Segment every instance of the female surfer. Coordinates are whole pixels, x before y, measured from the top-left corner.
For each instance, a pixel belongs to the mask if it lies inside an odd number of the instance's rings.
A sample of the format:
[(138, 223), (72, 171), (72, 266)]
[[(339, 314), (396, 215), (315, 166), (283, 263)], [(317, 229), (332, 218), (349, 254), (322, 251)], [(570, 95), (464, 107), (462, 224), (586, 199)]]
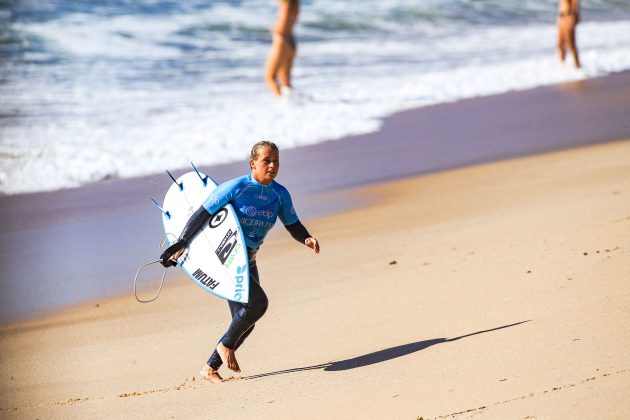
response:
[(222, 382), (218, 369), (224, 362), (230, 370), (241, 372), (235, 356), (235, 352), (252, 331), (256, 323), (266, 311), (268, 306), (268, 299), (260, 284), (256, 262), (256, 254), (265, 237), (279, 217), (285, 227), (296, 240), (319, 253), (320, 247), (318, 240), (312, 237), (300, 221), (293, 207), (291, 197), (287, 189), (275, 181), (280, 165), (278, 147), (271, 141), (260, 141), (253, 146), (250, 156), (250, 173), (228, 181), (218, 186), (207, 198), (199, 209), (191, 216), (177, 241), (163, 252), (160, 258), (163, 266), (173, 266), (193, 239), (209, 222), (215, 213), (228, 204), (232, 204), (238, 216), (248, 252), (250, 280), (248, 304), (228, 301), (232, 317), (230, 325), (201, 371), (202, 377), (213, 382)]

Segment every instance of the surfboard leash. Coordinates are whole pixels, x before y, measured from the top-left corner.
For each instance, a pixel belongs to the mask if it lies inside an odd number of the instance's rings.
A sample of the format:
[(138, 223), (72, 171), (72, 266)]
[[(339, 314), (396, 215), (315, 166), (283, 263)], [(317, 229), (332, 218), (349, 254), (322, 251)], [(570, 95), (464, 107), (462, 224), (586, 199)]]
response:
[[(138, 269), (134, 278), (134, 295), (137, 301), (141, 303), (149, 303), (155, 301), (159, 296), (161, 292), (165, 279), (166, 274), (168, 267), (165, 267), (162, 276), (159, 288), (156, 295), (153, 299), (147, 300), (143, 300), (138, 297), (137, 292), (137, 279), (140, 272), (146, 267), (153, 264), (160, 263), (162, 259), (158, 259), (158, 260), (147, 263), (143, 265)], [(166, 243), (169, 235), (176, 236), (171, 233), (166, 233), (162, 238), (160, 242), (160, 249), (162, 249)]]
[(161, 292), (165, 279), (167, 268), (164, 268), (162, 277), (159, 288), (155, 297), (149, 300), (143, 300), (138, 297), (137, 292), (137, 279), (139, 274), (144, 268), (148, 266), (156, 263), (160, 263), (161, 261), (159, 258), (158, 260), (147, 263), (141, 266), (137, 271), (134, 280), (134, 294), (137, 301), (141, 303), (149, 303), (155, 301), (159, 296)]

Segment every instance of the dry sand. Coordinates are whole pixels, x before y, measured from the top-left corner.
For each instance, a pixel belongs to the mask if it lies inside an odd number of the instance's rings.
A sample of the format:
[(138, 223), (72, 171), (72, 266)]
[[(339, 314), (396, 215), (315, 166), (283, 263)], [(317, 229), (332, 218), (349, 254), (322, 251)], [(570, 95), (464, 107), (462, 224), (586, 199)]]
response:
[(243, 372), (238, 376), (222, 370), (227, 382), (218, 385), (199, 380), (199, 369), (229, 321), (227, 305), (186, 280), (170, 281), (156, 303), (143, 305), (128, 296), (71, 309), (48, 317), (0, 327), (0, 417), (9, 419), (128, 418), (270, 418), (312, 419), (455, 418), (628, 418), (630, 406), (630, 140), (483, 165), (345, 191), (344, 197), (359, 197), (372, 203), (365, 208), (319, 219), (307, 223), (323, 244), (318, 257), (279, 231), (264, 246), (258, 257), (262, 281), (271, 301), (270, 309), (237, 355)]

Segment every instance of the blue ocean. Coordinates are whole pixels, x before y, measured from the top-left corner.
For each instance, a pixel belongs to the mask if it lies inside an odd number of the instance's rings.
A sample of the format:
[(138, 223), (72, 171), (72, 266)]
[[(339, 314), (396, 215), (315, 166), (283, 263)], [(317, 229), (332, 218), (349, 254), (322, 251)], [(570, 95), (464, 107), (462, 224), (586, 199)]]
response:
[(577, 33), (583, 66), (579, 71), (558, 61), (556, 50), (556, 2), (547, 0), (303, 0), (297, 30), (298, 54), (293, 73), (295, 92), (290, 101), (272, 98), (263, 81), (263, 70), (270, 44), (269, 29), (276, 19), (278, 6), (275, 0), (191, 0), (183, 1), (139, 0), (1, 0), (0, 11), (0, 194), (15, 194), (75, 187), (109, 178), (125, 178), (189, 166), (190, 161), (203, 165), (246, 159), (250, 145), (261, 139), (272, 139), (284, 148), (338, 139), (343, 136), (378, 130), (384, 116), (409, 108), (599, 76), (630, 69), (630, 3), (626, 0), (585, 0), (582, 6), (582, 19)]

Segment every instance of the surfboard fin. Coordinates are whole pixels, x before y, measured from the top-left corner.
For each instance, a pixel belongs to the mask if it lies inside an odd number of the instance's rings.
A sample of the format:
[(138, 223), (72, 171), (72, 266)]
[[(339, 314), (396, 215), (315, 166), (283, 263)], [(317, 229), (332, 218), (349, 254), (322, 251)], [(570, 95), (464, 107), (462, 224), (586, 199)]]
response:
[(151, 200), (154, 204), (169, 220), (171, 219), (171, 215), (169, 211), (165, 211), (152, 197)]
[(180, 191), (183, 191), (184, 189), (183, 181), (182, 183), (178, 183), (171, 173), (167, 170), (166, 171), (167, 173), (173, 181), (179, 187)]
[(206, 175), (205, 177), (203, 177), (201, 175), (195, 166), (193, 162), (191, 162), (191, 164), (193, 168), (199, 177), (205, 187), (207, 186), (208, 178), (210, 178)]

